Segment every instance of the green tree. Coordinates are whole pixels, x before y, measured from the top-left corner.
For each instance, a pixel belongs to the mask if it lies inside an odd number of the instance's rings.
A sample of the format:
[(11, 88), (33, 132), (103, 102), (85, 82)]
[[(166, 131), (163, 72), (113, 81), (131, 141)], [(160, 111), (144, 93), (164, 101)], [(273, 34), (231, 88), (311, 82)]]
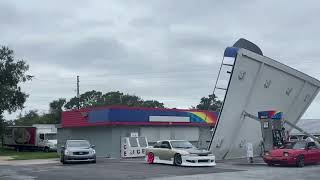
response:
[(217, 97), (214, 95), (216, 94), (212, 94), (207, 97), (202, 97), (199, 104), (196, 107), (196, 109), (202, 110), (219, 111), (220, 107), (221, 109), (222, 103), (219, 99), (218, 101)]
[(37, 110), (31, 110), (29, 111), (23, 115), (21, 113), (19, 116), (15, 121), (15, 125), (22, 126), (31, 126), (32, 124), (36, 124), (40, 122), (40, 115), (39, 115)]
[(88, 91), (83, 94), (81, 94), (79, 99), (76, 97), (71, 98), (70, 101), (66, 103), (64, 107), (67, 109), (77, 109), (79, 105), (79, 108), (83, 108), (88, 107), (97, 106), (102, 103), (101, 102), (102, 93), (98, 91), (92, 90), (93, 91)]
[[(25, 82), (32, 79), (32, 76), (26, 75), (27, 70), (28, 72), (29, 66), (23, 60), (19, 60), (15, 59), (13, 50), (11, 50), (7, 47), (2, 46), (0, 49), (0, 116), (2, 117), (4, 111), (8, 111), (10, 113), (23, 108), (23, 104), (24, 104), (28, 95), (21, 91), (21, 86), (20, 88), (21, 83)], [(3, 133), (4, 122), (3, 118), (0, 118), (0, 135)]]
[(60, 119), (58, 119), (58, 114), (49, 113), (39, 114), (37, 110), (31, 110), (29, 111), (23, 115), (20, 114), (19, 116), (14, 122), (15, 125), (24, 126), (30, 126), (34, 124), (56, 124), (60, 123)]
[(66, 99), (64, 98), (60, 98), (60, 99), (52, 101), (49, 105), (49, 114), (45, 114), (47, 115), (42, 117), (45, 118), (45, 117), (50, 119), (50, 117), (53, 119), (51, 120), (53, 124), (57, 124), (60, 123), (61, 115), (62, 110), (63, 112), (63, 106), (65, 105), (66, 101)]
[(155, 100), (147, 100), (143, 102), (142, 106), (144, 107), (159, 108), (164, 108), (164, 104), (159, 102)]
[(122, 96), (121, 99), (121, 105), (124, 105), (132, 107), (141, 107), (144, 101), (139, 97), (135, 95), (132, 95), (126, 94)]
[(118, 91), (112, 91), (107, 93), (106, 93), (102, 95), (102, 98), (100, 102), (99, 101), (99, 105), (105, 106), (112, 105), (123, 105), (123, 99), (122, 101), (124, 94)]
[[(113, 91), (103, 94), (101, 92), (92, 90), (80, 95), (80, 108), (91, 107), (104, 106), (119, 105), (123, 105), (133, 107), (133, 106), (138, 107), (148, 107), (163, 108), (164, 104), (159, 102), (155, 100), (147, 100), (145, 101), (141, 98), (135, 95), (124, 94), (121, 92), (117, 91)], [(70, 99), (65, 105), (65, 109), (77, 109), (79, 100), (77, 97), (75, 97)]]

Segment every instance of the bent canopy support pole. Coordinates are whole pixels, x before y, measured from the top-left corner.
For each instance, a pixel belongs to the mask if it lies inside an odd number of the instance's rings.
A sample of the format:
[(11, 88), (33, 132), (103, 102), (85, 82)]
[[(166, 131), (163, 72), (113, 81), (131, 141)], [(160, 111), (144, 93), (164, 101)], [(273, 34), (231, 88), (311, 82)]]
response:
[[(303, 134), (309, 137), (310, 137), (315, 140), (318, 140), (318, 138), (309, 133), (305, 131), (299, 127), (295, 125), (289, 121), (284, 120), (283, 122), (295, 129), (302, 133)], [(248, 117), (255, 120), (260, 122), (260, 119), (256, 116), (246, 112), (247, 111), (243, 111), (243, 115), (244, 117)]]
[(295, 125), (288, 121), (284, 120), (285, 123), (293, 128), (294, 128), (307, 136), (310, 137), (315, 140), (319, 140), (320, 139), (316, 137), (311, 134), (310, 134), (299, 127)]

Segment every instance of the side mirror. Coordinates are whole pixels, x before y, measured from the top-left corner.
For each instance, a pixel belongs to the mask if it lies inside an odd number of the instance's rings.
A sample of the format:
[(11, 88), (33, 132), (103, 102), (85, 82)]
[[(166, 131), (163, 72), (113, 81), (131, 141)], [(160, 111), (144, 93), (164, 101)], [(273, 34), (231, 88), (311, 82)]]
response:
[(96, 146), (95, 145), (91, 145), (91, 148), (95, 148)]

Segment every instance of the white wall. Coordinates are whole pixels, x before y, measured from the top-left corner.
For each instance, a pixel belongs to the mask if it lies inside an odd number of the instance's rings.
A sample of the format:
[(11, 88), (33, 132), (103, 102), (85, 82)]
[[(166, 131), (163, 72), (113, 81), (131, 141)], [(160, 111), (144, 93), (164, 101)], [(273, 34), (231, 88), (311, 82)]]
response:
[(148, 141), (151, 142), (155, 142), (160, 140), (169, 139), (176, 139), (192, 141), (198, 141), (199, 139), (199, 127), (141, 127), (140, 130), (140, 136), (144, 136), (147, 137)]

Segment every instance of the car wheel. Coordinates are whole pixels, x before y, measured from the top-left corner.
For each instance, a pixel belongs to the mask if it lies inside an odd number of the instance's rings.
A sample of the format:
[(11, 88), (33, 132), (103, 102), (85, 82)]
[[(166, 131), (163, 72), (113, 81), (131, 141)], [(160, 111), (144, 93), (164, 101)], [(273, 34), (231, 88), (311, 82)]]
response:
[(268, 166), (274, 166), (274, 164), (272, 163), (267, 163)]
[(179, 166), (182, 164), (182, 158), (180, 154), (175, 154), (174, 157), (174, 165)]
[(148, 152), (147, 158), (147, 162), (150, 164), (154, 163), (154, 154), (150, 152), (149, 154)]
[(65, 162), (64, 158), (62, 158), (61, 161), (62, 164), (66, 164), (66, 160)]
[(67, 164), (68, 163), (64, 155), (62, 159), (62, 164)]
[(305, 164), (304, 157), (305, 156), (301, 155), (299, 157), (298, 155), (297, 161), (297, 165), (296, 163), (297, 167), (304, 167)]
[(44, 150), (44, 152), (49, 152), (49, 147), (45, 147)]

